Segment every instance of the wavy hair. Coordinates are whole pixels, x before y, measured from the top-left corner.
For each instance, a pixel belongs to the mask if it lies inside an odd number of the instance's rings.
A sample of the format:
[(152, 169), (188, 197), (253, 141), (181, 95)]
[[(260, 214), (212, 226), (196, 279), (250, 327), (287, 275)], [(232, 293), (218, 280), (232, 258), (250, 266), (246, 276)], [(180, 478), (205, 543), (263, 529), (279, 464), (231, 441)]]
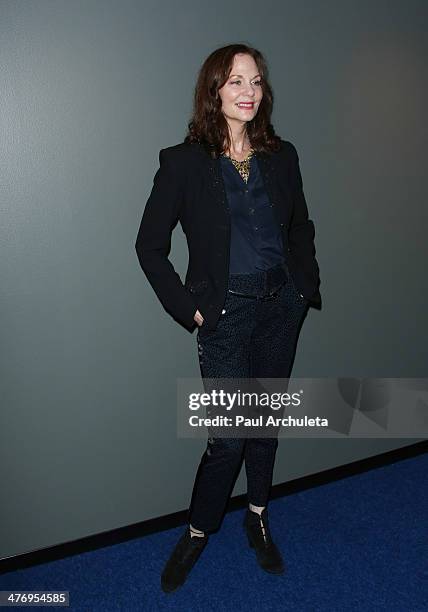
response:
[(263, 95), (257, 113), (254, 118), (246, 123), (246, 131), (252, 147), (257, 151), (269, 153), (280, 150), (281, 139), (275, 132), (271, 122), (271, 117), (273, 105), (273, 92), (268, 79), (268, 69), (267, 64), (261, 52), (254, 48), (243, 44), (232, 44), (217, 49), (208, 56), (199, 71), (194, 93), (193, 111), (191, 120), (188, 124), (188, 132), (184, 140), (185, 143), (201, 143), (213, 158), (217, 158), (224, 150), (224, 142), (227, 148), (231, 146), (230, 136), (227, 122), (222, 110), (222, 101), (218, 93), (219, 89), (226, 83), (233, 65), (234, 56), (238, 53), (244, 53), (253, 57), (261, 77), (261, 84)]

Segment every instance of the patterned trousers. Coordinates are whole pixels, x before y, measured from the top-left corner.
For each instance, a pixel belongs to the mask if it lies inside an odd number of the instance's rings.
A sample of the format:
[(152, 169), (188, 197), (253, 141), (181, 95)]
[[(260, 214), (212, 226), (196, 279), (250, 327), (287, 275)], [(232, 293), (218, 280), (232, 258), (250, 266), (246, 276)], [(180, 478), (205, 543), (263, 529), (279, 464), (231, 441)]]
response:
[[(290, 378), (299, 331), (309, 302), (298, 294), (286, 264), (253, 274), (231, 275), (225, 304), (215, 331), (199, 326), (197, 337), (200, 370), (203, 378)], [(247, 494), (248, 502), (257, 506), (266, 506), (270, 492), (278, 438), (215, 438), (209, 437), (206, 450), (202, 456), (195, 480), (188, 516), (192, 526), (205, 532), (215, 531), (219, 526), (244, 457), (247, 480)], [(233, 294), (229, 290), (247, 294), (267, 295), (273, 288), (274, 297), (266, 300), (254, 299)]]

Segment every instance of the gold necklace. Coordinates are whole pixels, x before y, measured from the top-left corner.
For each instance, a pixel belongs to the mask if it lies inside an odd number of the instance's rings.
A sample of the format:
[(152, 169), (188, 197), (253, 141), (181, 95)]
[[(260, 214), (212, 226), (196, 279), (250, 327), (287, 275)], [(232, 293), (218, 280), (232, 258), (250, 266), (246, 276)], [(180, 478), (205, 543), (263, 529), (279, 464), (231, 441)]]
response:
[(249, 153), (245, 159), (241, 161), (236, 160), (229, 156), (225, 155), (225, 157), (228, 157), (238, 171), (246, 184), (248, 182), (250, 170), (250, 160), (254, 153), (254, 149), (251, 148)]

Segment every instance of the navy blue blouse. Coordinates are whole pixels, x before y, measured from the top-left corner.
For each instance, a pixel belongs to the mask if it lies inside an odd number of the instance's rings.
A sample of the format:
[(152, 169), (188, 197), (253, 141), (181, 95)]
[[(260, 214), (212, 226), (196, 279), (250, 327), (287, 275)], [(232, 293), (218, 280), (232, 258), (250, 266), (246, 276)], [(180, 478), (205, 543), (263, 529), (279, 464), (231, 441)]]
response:
[(255, 155), (250, 158), (250, 171), (247, 184), (228, 156), (221, 156), (221, 167), (230, 211), (231, 221), (230, 264), (229, 273), (234, 274), (242, 273), (246, 274), (268, 269), (285, 260), (284, 256), (281, 230), (274, 216), (272, 207), (265, 189), (262, 176)]

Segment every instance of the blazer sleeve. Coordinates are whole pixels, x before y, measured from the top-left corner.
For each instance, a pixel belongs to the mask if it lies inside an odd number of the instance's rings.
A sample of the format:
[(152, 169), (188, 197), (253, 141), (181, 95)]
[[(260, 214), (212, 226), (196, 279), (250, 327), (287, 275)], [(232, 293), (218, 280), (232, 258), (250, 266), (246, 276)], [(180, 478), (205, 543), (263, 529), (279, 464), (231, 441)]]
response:
[(183, 198), (183, 191), (181, 177), (168, 152), (163, 148), (159, 154), (159, 167), (154, 177), (152, 190), (145, 206), (135, 245), (138, 259), (142, 269), (160, 301), (167, 312), (174, 318), (189, 328), (194, 326), (195, 322), (193, 318), (197, 308), (190, 293), (184, 286), (168, 257), (171, 247), (171, 238), (172, 232), (178, 221), (180, 208)]
[(314, 240), (315, 236), (315, 230), (313, 221), (309, 218), (307, 205), (303, 189), (303, 182), (300, 169), (298, 153), (294, 145), (288, 141), (288, 143), (291, 153), (291, 158), (289, 164), (289, 179), (291, 187), (293, 200), (293, 213), (288, 234), (289, 246), (294, 258), (298, 261), (301, 268), (307, 281), (313, 290), (313, 296), (316, 302), (320, 300), (319, 288), (319, 267), (315, 256), (316, 252)]

